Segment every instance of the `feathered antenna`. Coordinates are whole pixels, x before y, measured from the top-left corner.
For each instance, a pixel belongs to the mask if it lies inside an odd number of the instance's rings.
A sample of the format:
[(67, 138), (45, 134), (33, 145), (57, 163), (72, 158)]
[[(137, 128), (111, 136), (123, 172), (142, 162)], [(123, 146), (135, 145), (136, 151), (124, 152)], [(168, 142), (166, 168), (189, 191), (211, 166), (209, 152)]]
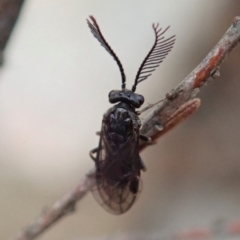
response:
[(97, 22), (93, 16), (89, 16), (93, 23), (91, 23), (87, 18), (87, 23), (93, 35), (100, 43), (105, 49), (113, 58), (116, 62), (120, 70), (121, 75), (122, 79), (122, 89), (125, 89), (126, 85), (125, 86), (126, 79), (123, 67), (119, 59), (112, 49), (103, 36), (99, 27), (97, 23)]
[(131, 91), (135, 92), (137, 84), (143, 81), (149, 77), (152, 73), (159, 65), (171, 50), (175, 42), (175, 35), (170, 37), (166, 39), (163, 35), (169, 28), (169, 27), (162, 31), (162, 28), (158, 29), (159, 25), (160, 24), (154, 24), (152, 25), (155, 35), (155, 41), (152, 48), (151, 49), (143, 61), (137, 73), (134, 84)]

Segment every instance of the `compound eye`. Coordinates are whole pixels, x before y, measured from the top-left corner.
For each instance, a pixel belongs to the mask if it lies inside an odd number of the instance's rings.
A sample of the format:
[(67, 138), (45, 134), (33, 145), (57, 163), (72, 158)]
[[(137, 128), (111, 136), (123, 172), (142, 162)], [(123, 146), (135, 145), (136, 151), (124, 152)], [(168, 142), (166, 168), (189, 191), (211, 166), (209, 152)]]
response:
[(111, 98), (114, 93), (114, 90), (113, 90), (111, 91), (110, 91), (108, 95), (109, 99)]
[(140, 105), (142, 105), (144, 102), (144, 97), (141, 95), (139, 95), (138, 100)]
[(108, 96), (109, 98), (109, 102), (111, 103), (115, 103), (120, 101), (119, 94), (119, 92), (115, 90), (111, 90), (113, 91), (110, 91)]
[(141, 107), (141, 106), (144, 102), (144, 97), (141, 95), (137, 95), (136, 93), (134, 103), (134, 107), (137, 108)]

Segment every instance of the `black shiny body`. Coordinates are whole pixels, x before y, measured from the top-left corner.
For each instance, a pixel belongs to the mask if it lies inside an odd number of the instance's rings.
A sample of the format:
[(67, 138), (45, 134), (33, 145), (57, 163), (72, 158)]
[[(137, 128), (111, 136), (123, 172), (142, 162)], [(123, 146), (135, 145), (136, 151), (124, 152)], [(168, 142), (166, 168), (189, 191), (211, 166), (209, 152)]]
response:
[(111, 55), (118, 66), (121, 74), (122, 86), (122, 90), (112, 90), (109, 94), (109, 102), (115, 105), (106, 112), (103, 117), (100, 137), (99, 146), (90, 152), (90, 156), (94, 160), (96, 167), (95, 183), (91, 190), (94, 196), (103, 208), (114, 214), (122, 214), (129, 210), (135, 202), (141, 191), (141, 182), (140, 177), (141, 171), (145, 171), (146, 169), (139, 155), (139, 139), (150, 142), (150, 138), (146, 136), (141, 136), (140, 131), (141, 123), (136, 108), (140, 108), (144, 102), (144, 98), (142, 95), (135, 93), (136, 88), (139, 83), (147, 79), (163, 60), (173, 47), (175, 40), (175, 36), (165, 38), (164, 33), (170, 28), (163, 29), (157, 24), (152, 25), (155, 36), (155, 40), (152, 47), (138, 69), (134, 83), (131, 90), (126, 89), (126, 79), (123, 67), (117, 56), (105, 39), (94, 17), (90, 15), (90, 20), (87, 19), (87, 23), (93, 35), (107, 52)]

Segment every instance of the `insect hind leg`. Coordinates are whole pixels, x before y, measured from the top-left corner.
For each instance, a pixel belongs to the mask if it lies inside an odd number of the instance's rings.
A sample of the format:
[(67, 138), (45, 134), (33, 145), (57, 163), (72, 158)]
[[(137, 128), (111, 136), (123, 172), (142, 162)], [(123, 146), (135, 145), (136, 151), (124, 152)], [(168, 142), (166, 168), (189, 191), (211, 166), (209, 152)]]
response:
[(147, 169), (143, 161), (139, 155), (139, 161), (140, 167), (143, 172), (145, 172)]
[(151, 137), (150, 137), (140, 134), (139, 137), (141, 140), (149, 144), (153, 143), (152, 142), (152, 141)]

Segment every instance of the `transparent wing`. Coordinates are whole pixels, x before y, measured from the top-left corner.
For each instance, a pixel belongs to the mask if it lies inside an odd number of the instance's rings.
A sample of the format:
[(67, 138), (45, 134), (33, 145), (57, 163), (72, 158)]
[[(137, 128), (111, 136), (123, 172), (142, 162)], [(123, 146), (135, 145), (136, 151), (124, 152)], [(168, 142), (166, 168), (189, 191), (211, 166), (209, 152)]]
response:
[(115, 185), (110, 185), (107, 180), (103, 177), (99, 177), (94, 180), (96, 181), (94, 186), (93, 186), (91, 190), (94, 197), (99, 204), (107, 211), (113, 214), (117, 215), (122, 214), (129, 210), (136, 201), (138, 198), (142, 189), (142, 181), (138, 178), (133, 179), (133, 180), (128, 182), (123, 186), (122, 187), (120, 183)]
[[(119, 149), (119, 152), (113, 154), (110, 145), (107, 141), (105, 136), (102, 130), (101, 134), (98, 151), (96, 158), (96, 170), (95, 183), (91, 189), (93, 195), (97, 202), (107, 211), (113, 214), (117, 215), (122, 214), (129, 210), (138, 198), (142, 189), (142, 184), (140, 178), (140, 171), (139, 158), (138, 151), (136, 155), (132, 153), (134, 147), (137, 150), (138, 143), (131, 144), (127, 144), (124, 148)], [(127, 159), (128, 165), (125, 160)]]

